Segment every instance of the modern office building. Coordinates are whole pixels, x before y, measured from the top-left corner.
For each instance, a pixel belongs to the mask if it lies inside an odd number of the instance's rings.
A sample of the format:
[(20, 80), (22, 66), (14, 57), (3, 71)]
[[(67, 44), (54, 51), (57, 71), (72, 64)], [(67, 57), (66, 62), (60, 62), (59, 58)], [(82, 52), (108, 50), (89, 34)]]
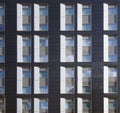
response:
[(0, 0), (0, 113), (120, 113), (120, 0)]

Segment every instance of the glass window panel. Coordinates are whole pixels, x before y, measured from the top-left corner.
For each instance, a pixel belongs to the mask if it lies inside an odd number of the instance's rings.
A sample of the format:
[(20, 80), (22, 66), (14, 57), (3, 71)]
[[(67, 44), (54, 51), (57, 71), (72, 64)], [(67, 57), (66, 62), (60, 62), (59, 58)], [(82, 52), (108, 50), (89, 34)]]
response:
[(0, 78), (5, 76), (5, 72), (2, 70), (0, 70)]
[(46, 15), (48, 15), (48, 11), (47, 7), (43, 8), (40, 8), (40, 15), (48, 16)]
[(109, 24), (116, 24), (117, 21), (117, 17), (113, 15), (109, 15)]
[(48, 72), (46, 71), (40, 71), (40, 77), (48, 78), (46, 77), (48, 77)]
[(26, 7), (28, 6), (24, 7), (26, 6), (23, 6), (23, 15), (28, 15), (29, 17), (30, 13), (30, 6)]
[(1, 8), (0, 9), (0, 16), (4, 16), (4, 7), (3, 7)]
[(109, 86), (109, 91), (110, 93), (114, 93), (117, 92), (117, 87), (115, 86)]
[(23, 24), (23, 30), (27, 31), (31, 30), (31, 25), (29, 24)]
[(109, 15), (116, 15), (117, 13), (117, 8), (115, 7), (111, 8), (109, 8)]
[(116, 109), (117, 108), (117, 104), (115, 99), (109, 99), (109, 109)]
[(117, 28), (117, 24), (109, 24), (109, 30), (116, 30)]
[(73, 109), (73, 100), (70, 100), (66, 99), (66, 109)]
[(116, 48), (115, 46), (109, 46), (109, 55), (115, 55), (117, 53)]
[(66, 37), (66, 46), (74, 46), (74, 38), (70, 37), (71, 38)]
[(40, 41), (40, 46), (48, 46), (48, 39), (46, 37), (42, 38), (41, 36)]
[(24, 56), (23, 57), (23, 62), (30, 62), (31, 61), (31, 57), (28, 55)]
[(40, 86), (40, 93), (48, 93), (48, 86)]
[(66, 93), (74, 93), (74, 87), (73, 86), (69, 87), (71, 86), (67, 87), (66, 88)]
[(90, 93), (90, 86), (83, 86), (83, 93)]
[(31, 93), (31, 88), (29, 87), (23, 87), (23, 93)]
[(117, 55), (109, 55), (109, 61), (114, 62), (118, 61), (117, 60)]
[(90, 102), (83, 102), (83, 109), (90, 109)]
[(83, 68), (83, 77), (91, 77), (91, 68)]
[(5, 27), (4, 24), (0, 24), (0, 31), (4, 30)]
[(48, 60), (48, 55), (40, 55), (40, 62), (47, 62)]
[(74, 25), (72, 24), (66, 24), (66, 30), (73, 30), (74, 29)]
[(74, 13), (74, 12), (73, 8), (66, 8), (66, 15), (73, 15)]
[(5, 43), (4, 39), (2, 38), (0, 38), (0, 47), (4, 47)]
[(72, 68), (67, 68), (66, 71), (66, 77), (74, 77), (74, 69)]
[(31, 110), (31, 101), (26, 99), (23, 99), (23, 113), (24, 113), (25, 110), (27, 113), (32, 113), (28, 110)]
[(89, 24), (83, 24), (83, 30), (90, 30), (91, 29), (91, 25)]
[(30, 70), (23, 70), (23, 77), (28, 78), (30, 78)]
[(82, 40), (83, 47), (84, 46), (91, 46), (91, 38), (90, 37), (86, 37), (84, 36)]
[(46, 24), (40, 24), (40, 30), (44, 30), (42, 31), (47, 30), (48, 30), (48, 25)]
[(40, 100), (40, 109), (48, 109), (48, 102), (46, 101), (47, 102), (43, 101)]
[(91, 62), (91, 55), (83, 55), (83, 61), (86, 62)]
[(84, 16), (85, 15), (90, 15), (90, 8), (83, 8), (82, 12)]
[(26, 38), (27, 39), (23, 38), (23, 46), (27, 47), (25, 46), (29, 47), (30, 46), (30, 42), (31, 42), (29, 38), (28, 39)]
[(90, 51), (91, 53), (90, 48), (91, 47), (85, 46), (83, 46), (83, 55), (90, 55)]
[(109, 77), (117, 77), (117, 69), (115, 68), (109, 68), (109, 74), (108, 72)]
[(74, 47), (71, 46), (67, 46), (66, 49), (66, 56), (69, 55), (74, 55)]
[(109, 36), (109, 46), (117, 46), (117, 38), (115, 37)]

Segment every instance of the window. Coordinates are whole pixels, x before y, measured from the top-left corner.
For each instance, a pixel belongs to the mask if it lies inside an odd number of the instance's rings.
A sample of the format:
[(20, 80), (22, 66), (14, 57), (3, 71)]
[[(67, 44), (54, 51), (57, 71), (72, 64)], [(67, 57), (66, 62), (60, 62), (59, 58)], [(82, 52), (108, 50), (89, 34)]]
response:
[(91, 13), (92, 9), (92, 6), (89, 4), (82, 4), (78, 3), (77, 6), (77, 30), (79, 30), (90, 31), (92, 27), (92, 18), (91, 14), (93, 13)]
[(60, 78), (61, 89), (60, 87), (61, 93), (69, 93), (67, 94), (71, 93), (69, 94), (74, 93), (74, 89), (75, 91), (74, 86), (75, 78), (74, 71), (74, 67), (61, 67), (61, 78), (60, 76), (61, 80)]
[(34, 67), (34, 93), (37, 94), (47, 94), (48, 92), (48, 68), (44, 67)]
[(20, 62), (30, 62), (31, 60), (31, 38), (32, 37), (28, 36), (17, 35), (17, 61)]
[(117, 59), (117, 38), (113, 36), (109, 36), (109, 43), (108, 41), (109, 45), (109, 52), (108, 50), (109, 54), (109, 61), (116, 61)]
[(34, 4), (34, 30), (37, 31), (48, 31), (48, 4)]
[(82, 42), (83, 46), (82, 52), (83, 54), (83, 62), (90, 62), (91, 60), (91, 38), (87, 36), (83, 36)]
[(66, 56), (65, 54), (66, 58), (66, 62), (73, 62), (74, 60), (74, 50), (75, 52), (74, 47), (74, 37), (72, 36), (66, 36)]
[(65, 17), (66, 23), (66, 30), (74, 30), (74, 5), (68, 4), (66, 6), (66, 12), (65, 10), (66, 14), (66, 19)]
[(46, 98), (34, 98), (34, 112), (37, 111), (40, 113), (48, 113), (48, 99)]
[(116, 99), (109, 99), (109, 113), (118, 113), (116, 112), (117, 106), (117, 104)]
[(23, 62), (30, 62), (31, 60), (31, 41), (30, 37), (23, 37)]
[(66, 35), (61, 35), (60, 39), (61, 43), (60, 41), (61, 46), (60, 44), (60, 48), (61, 56), (60, 54), (61, 62), (74, 62), (75, 52), (75, 37), (70, 35), (71, 36), (68, 35), (64, 36)]
[(117, 71), (116, 67), (109, 67), (108, 69), (109, 83), (109, 91), (110, 93), (114, 93), (117, 92)]
[(1, 97), (0, 102), (0, 113), (5, 113), (5, 99), (2, 99)]
[(40, 29), (41, 31), (45, 31), (48, 30), (48, 8), (47, 4), (41, 4), (40, 7)]
[(78, 87), (77, 92), (80, 93), (90, 93), (91, 92), (92, 82), (91, 75), (92, 77), (91, 73), (92, 74), (91, 70), (92, 71), (90, 67), (82, 67), (78, 66), (77, 69), (77, 89)]
[(29, 4), (19, 4), (18, 2), (17, 7), (17, 30), (20, 31), (30, 31), (31, 29), (31, 5)]
[(3, 36), (0, 36), (0, 62), (4, 62), (5, 60), (5, 40)]
[(35, 35), (34, 38), (34, 61), (37, 62), (48, 62), (48, 36), (41, 36)]
[(66, 76), (65, 78), (66, 80), (66, 93), (74, 93), (74, 68), (68, 68), (67, 66), (66, 70), (66, 74), (65, 72)]
[(31, 92), (31, 69), (28, 67), (17, 67), (17, 94), (30, 94)]
[(83, 21), (82, 28), (84, 30), (91, 30), (91, 6), (89, 5), (83, 5), (82, 12), (82, 23)]
[(74, 13), (75, 7), (74, 9), (74, 4), (60, 4), (60, 29), (64, 31), (64, 30), (69, 31), (73, 31), (75, 26), (75, 17)]
[(22, 113), (31, 113), (31, 100), (27, 98), (17, 98), (17, 113), (21, 112)]
[(5, 93), (5, 72), (4, 68), (0, 68), (0, 92), (1, 94)]
[(48, 60), (48, 37), (40, 37), (40, 61), (43, 62), (47, 62)]
[(117, 6), (115, 5), (110, 5), (108, 6), (109, 10), (108, 8), (109, 17), (108, 22), (109, 20), (109, 30), (116, 30), (117, 28)]
[(59, 113), (63, 113), (61, 112), (64, 111), (64, 113), (74, 113), (74, 99), (70, 98), (61, 98), (61, 105), (60, 103), (61, 107), (60, 110), (62, 111)]
[(48, 93), (48, 69), (46, 68), (40, 68), (40, 93)]
[(0, 4), (0, 31), (4, 31), (5, 27), (5, 8), (3, 4)]
[(40, 99), (40, 112), (43, 113), (47, 113), (48, 111), (48, 99)]
[(91, 105), (90, 104), (90, 100), (88, 99), (83, 99), (83, 113), (90, 113)]
[(28, 94), (26, 93), (31, 93), (31, 76), (30, 69), (28, 68), (23, 68), (23, 93)]
[(90, 93), (91, 91), (91, 68), (83, 67), (83, 93)]
[(108, 35), (104, 35), (104, 61), (109, 62), (116, 62), (117, 61), (118, 47), (117, 48), (118, 44), (117, 45), (118, 42), (118, 41), (116, 36), (109, 35), (108, 37)]
[(117, 9), (117, 5), (115, 4), (110, 4), (104, 3), (104, 30), (117, 30), (117, 25), (118, 21), (117, 17), (118, 19)]
[(23, 19), (22, 17), (23, 21), (23, 30), (26, 31), (30, 31), (31, 29), (31, 6), (29, 5), (23, 5), (22, 14), (23, 12)]

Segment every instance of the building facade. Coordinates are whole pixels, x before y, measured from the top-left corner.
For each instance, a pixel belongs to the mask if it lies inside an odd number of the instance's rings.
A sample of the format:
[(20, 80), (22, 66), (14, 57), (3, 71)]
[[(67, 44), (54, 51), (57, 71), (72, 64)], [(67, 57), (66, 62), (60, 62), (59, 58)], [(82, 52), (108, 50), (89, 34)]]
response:
[(120, 0), (28, 0), (0, 0), (0, 113), (120, 113), (120, 51), (120, 37)]

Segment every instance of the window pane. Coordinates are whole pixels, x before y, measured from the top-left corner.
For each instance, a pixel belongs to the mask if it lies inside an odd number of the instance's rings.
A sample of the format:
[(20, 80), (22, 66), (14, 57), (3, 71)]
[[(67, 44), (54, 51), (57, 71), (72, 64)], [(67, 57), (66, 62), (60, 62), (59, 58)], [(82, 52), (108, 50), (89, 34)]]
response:
[(74, 46), (74, 38), (66, 38), (66, 46)]
[(109, 46), (117, 46), (117, 38), (115, 37), (109, 37)]
[(48, 25), (46, 24), (40, 24), (40, 30), (48, 30)]
[(48, 86), (40, 86), (40, 93), (48, 93)]
[(83, 24), (83, 30), (90, 30), (91, 29), (91, 25), (89, 24)]
[(31, 28), (30, 24), (23, 24), (23, 30), (27, 31), (31, 30)]
[(48, 40), (45, 36), (45, 38), (40, 38), (40, 46), (48, 46)]
[(42, 15), (47, 16), (48, 14), (47, 8), (40, 8), (40, 15)]
[(117, 77), (117, 69), (115, 68), (109, 68), (109, 74), (108, 72), (109, 76), (110, 77)]
[(109, 8), (109, 14), (112, 15), (116, 15), (117, 13), (117, 8), (115, 7), (113, 8)]
[(74, 77), (74, 69), (70, 68), (71, 69), (66, 69), (66, 77)]
[(82, 12), (84, 16), (85, 15), (90, 15), (90, 8), (83, 8)]
[(29, 70), (27, 71), (23, 71), (23, 77), (28, 78), (30, 77), (30, 71)]
[(40, 109), (48, 109), (48, 102), (44, 102), (40, 101)]
[(66, 24), (66, 30), (73, 30), (74, 29), (74, 25), (72, 24)]
[(23, 6), (23, 15), (28, 15), (29, 17), (30, 13), (30, 6)]
[(47, 78), (48, 76), (48, 75), (47, 71), (40, 71), (40, 77), (42, 77)]
[(4, 16), (4, 8), (2, 8), (4, 7), (0, 8), (0, 16)]

